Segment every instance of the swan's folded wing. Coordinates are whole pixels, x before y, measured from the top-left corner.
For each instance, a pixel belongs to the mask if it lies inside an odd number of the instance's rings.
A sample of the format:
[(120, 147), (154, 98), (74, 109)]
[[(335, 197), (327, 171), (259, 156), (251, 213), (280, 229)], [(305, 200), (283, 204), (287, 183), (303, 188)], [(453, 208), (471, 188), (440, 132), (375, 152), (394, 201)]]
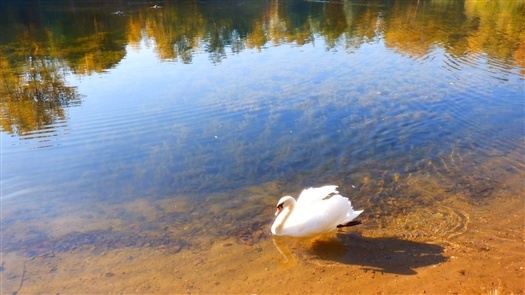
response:
[(337, 187), (336, 185), (329, 185), (317, 188), (313, 188), (313, 187), (303, 190), (297, 200), (297, 204), (309, 204), (317, 202), (322, 200), (331, 194), (338, 194)]
[(335, 230), (340, 223), (345, 219), (349, 212), (350, 206), (348, 199), (344, 198), (339, 195), (336, 195), (331, 198), (322, 200), (319, 202), (297, 205), (285, 224), (283, 231), (289, 235), (300, 236), (313, 236)]

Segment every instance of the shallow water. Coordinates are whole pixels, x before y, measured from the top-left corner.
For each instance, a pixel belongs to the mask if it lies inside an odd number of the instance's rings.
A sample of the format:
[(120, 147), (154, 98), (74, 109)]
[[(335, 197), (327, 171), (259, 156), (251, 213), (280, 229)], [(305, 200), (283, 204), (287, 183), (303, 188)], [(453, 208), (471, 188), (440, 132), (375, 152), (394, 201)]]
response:
[[(356, 293), (444, 293), (523, 293), (524, 258), (524, 81), (525, 7), (521, 1), (366, 1), (290, 2), (254, 1), (167, 2), (159, 9), (133, 2), (90, 3), (74, 2), (28, 2), (2, 6), (1, 28), (2, 80), (2, 195), (2, 292), (39, 293), (248, 293), (347, 293), (349, 287)], [(304, 187), (336, 183), (342, 194), (350, 198), (355, 208), (365, 209), (366, 224), (315, 240), (272, 239), (268, 234), (277, 198), (285, 194), (297, 196)]]

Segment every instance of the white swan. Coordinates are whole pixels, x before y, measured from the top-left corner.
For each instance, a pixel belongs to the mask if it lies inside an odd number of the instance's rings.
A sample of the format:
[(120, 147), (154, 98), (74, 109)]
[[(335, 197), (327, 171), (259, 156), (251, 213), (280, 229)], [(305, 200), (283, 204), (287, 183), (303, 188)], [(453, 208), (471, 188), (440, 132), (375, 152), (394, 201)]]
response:
[(335, 185), (328, 185), (318, 188), (310, 188), (303, 190), (297, 200), (290, 196), (284, 196), (278, 201), (276, 215), (277, 216), (271, 228), (271, 233), (277, 236), (310, 237), (330, 232), (341, 227), (356, 225), (361, 223), (361, 221), (352, 221), (364, 210), (354, 211), (350, 201), (346, 198), (340, 195)]

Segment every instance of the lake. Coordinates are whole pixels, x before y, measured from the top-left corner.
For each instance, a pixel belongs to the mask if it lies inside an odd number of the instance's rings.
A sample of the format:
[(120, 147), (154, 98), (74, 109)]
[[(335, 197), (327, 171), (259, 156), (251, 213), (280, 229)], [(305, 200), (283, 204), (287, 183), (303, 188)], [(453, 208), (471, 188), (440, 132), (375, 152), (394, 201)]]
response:
[[(106, 1), (7, 1), (0, 4), (1, 110), (1, 293), (443, 293), (524, 294), (525, 265), (525, 2), (517, 0), (413, 1), (272, 1)], [(269, 234), (277, 200), (284, 195), (298, 196), (303, 188), (334, 184), (362, 214), (367, 223), (315, 239), (276, 239)]]

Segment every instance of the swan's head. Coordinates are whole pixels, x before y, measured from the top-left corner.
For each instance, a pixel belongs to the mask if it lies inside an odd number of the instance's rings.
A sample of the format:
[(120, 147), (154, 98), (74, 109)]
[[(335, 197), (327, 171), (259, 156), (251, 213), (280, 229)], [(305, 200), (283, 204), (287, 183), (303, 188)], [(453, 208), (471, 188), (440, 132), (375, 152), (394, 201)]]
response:
[(279, 215), (282, 210), (283, 212), (283, 209), (294, 205), (296, 201), (295, 200), (293, 197), (289, 196), (285, 196), (280, 199), (279, 200), (276, 207), (277, 208), (275, 214), (275, 216)]

